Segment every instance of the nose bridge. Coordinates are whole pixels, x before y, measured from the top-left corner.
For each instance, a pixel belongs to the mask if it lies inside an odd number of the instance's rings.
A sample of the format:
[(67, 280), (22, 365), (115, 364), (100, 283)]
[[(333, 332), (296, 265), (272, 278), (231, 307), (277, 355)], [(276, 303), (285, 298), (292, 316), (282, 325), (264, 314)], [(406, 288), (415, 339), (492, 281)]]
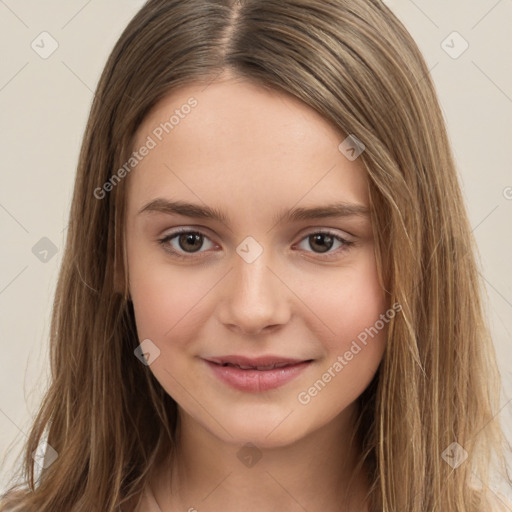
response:
[(275, 273), (271, 251), (264, 248), (253, 239), (248, 238), (237, 247), (237, 252), (234, 256), (233, 269), (230, 275), (223, 302), (221, 320), (226, 324), (234, 325), (247, 332), (256, 332), (268, 326), (286, 322), (288, 314), (287, 309), (286, 288)]
[(242, 294), (245, 298), (256, 301), (270, 298), (272, 295), (271, 290), (274, 286), (275, 275), (270, 271), (270, 264), (269, 251), (265, 251), (253, 261), (248, 261), (241, 257), (235, 258), (234, 279), (234, 285), (238, 293), (242, 292)]

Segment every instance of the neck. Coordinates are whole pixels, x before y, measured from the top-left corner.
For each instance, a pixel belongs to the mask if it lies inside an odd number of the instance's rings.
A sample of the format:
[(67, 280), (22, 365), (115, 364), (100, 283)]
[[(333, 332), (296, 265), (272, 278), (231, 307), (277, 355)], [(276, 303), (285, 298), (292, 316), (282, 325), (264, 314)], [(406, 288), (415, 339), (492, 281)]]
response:
[(363, 471), (355, 473), (360, 447), (356, 439), (351, 439), (357, 407), (355, 402), (324, 427), (289, 445), (269, 448), (250, 447), (227, 443), (212, 434), (181, 410), (177, 434), (179, 450), (174, 460), (158, 470), (152, 486), (156, 500), (163, 512), (170, 512), (176, 510), (237, 512), (242, 508), (247, 512), (270, 510), (341, 512), (366, 511), (364, 496), (368, 489)]

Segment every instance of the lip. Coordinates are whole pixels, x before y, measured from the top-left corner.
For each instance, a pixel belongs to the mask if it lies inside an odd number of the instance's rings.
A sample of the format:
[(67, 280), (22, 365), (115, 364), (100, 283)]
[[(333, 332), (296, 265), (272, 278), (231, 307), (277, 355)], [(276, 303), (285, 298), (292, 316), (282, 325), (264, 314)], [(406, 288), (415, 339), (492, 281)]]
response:
[(293, 359), (279, 356), (263, 356), (254, 358), (232, 355), (234, 356), (210, 357), (204, 360), (216, 377), (233, 388), (248, 392), (261, 392), (277, 388), (286, 384), (296, 377), (310, 365), (312, 360)]

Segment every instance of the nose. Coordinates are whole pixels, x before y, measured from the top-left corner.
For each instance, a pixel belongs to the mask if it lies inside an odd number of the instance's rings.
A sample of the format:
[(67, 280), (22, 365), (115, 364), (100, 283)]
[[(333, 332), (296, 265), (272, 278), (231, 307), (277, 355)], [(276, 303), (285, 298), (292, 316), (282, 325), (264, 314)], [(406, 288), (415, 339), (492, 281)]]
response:
[(246, 335), (253, 335), (273, 331), (288, 322), (290, 315), (290, 301), (292, 293), (286, 283), (286, 276), (280, 276), (278, 272), (271, 267), (265, 251), (252, 263), (247, 262), (236, 253), (233, 266), (226, 278), (218, 306), (218, 312), (221, 322), (230, 329)]

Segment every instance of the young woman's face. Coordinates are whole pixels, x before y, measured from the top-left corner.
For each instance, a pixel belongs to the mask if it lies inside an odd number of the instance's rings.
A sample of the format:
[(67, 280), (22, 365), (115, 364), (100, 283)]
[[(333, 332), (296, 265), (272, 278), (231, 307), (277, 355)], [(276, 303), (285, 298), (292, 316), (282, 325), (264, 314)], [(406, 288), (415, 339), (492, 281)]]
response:
[[(139, 337), (155, 377), (179, 405), (182, 416), (229, 443), (251, 442), (261, 447), (286, 445), (330, 424), (343, 421), (373, 377), (383, 356), (387, 322), (385, 295), (378, 282), (368, 198), (367, 183), (361, 158), (337, 148), (346, 139), (312, 109), (287, 95), (268, 91), (246, 82), (232, 80), (178, 89), (159, 103), (139, 128), (128, 182), (126, 244), (130, 290)], [(320, 210), (338, 204), (338, 211), (326, 216)]]

